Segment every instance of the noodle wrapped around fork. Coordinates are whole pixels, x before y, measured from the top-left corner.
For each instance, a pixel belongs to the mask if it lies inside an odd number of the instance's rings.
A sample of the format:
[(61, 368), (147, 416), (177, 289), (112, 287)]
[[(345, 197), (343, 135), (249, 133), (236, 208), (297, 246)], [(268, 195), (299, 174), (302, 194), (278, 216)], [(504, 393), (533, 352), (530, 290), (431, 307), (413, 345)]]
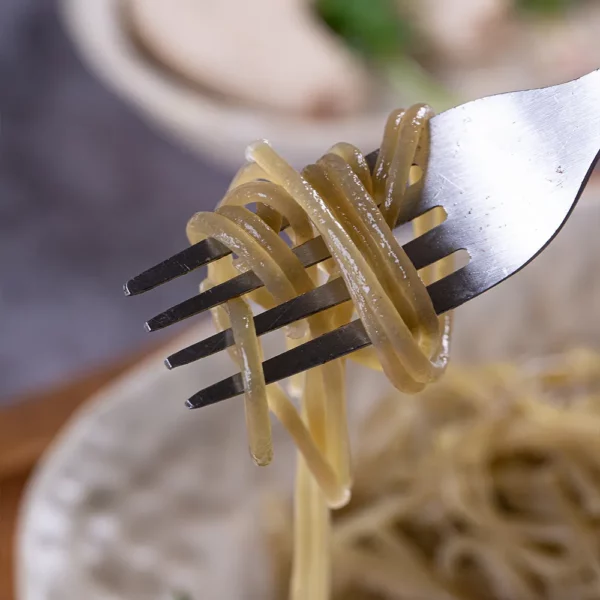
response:
[[(288, 348), (321, 335), (351, 321), (355, 312), (360, 316), (375, 350), (357, 353), (356, 359), (380, 367), (398, 389), (414, 394), (439, 377), (447, 365), (451, 317), (437, 318), (424, 284), (444, 274), (447, 265), (424, 268), (421, 277), (392, 233), (415, 169), (425, 172), (428, 153), (428, 122), (433, 113), (428, 106), (420, 105), (393, 112), (388, 120), (375, 170), (371, 175), (364, 156), (351, 144), (337, 144), (321, 159), (298, 174), (264, 140), (251, 145), (247, 152), (248, 163), (239, 171), (215, 213), (198, 213), (188, 222), (187, 233), (191, 244), (212, 236), (234, 253), (209, 265), (207, 286), (218, 283), (251, 269), (264, 283), (264, 288), (212, 310), (219, 329), (231, 326), (235, 343), (231, 351), (242, 373), (250, 452), (257, 465), (267, 465), (272, 457), (271, 427), (268, 412), (272, 411), (291, 435), (299, 450), (295, 507), (295, 555), (290, 597), (323, 600), (329, 595), (329, 509), (345, 505), (350, 499), (351, 476), (344, 375), (347, 359), (334, 360), (295, 378), (293, 389), (300, 400), (299, 411), (279, 383), (266, 387), (262, 366), (262, 354), (254, 326), (249, 299), (266, 309), (316, 288), (323, 270), (331, 277), (342, 276), (353, 300), (286, 328)], [(290, 226), (285, 230), (295, 247), (320, 233), (332, 257), (322, 267), (305, 269), (279, 233), (284, 218)], [(414, 226), (418, 235), (439, 223), (439, 213), (423, 215)], [(255, 213), (246, 207), (255, 203)]]

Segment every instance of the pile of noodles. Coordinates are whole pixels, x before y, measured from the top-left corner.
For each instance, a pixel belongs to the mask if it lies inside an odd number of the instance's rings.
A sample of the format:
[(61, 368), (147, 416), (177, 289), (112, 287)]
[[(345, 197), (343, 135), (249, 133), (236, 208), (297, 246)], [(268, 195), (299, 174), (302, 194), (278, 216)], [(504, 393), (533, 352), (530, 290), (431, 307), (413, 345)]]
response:
[[(265, 142), (254, 143), (247, 151), (248, 164), (240, 170), (215, 213), (198, 213), (188, 222), (187, 233), (192, 244), (210, 236), (228, 247), (234, 254), (210, 264), (204, 290), (219, 284), (242, 272), (253, 270), (265, 287), (244, 297), (232, 300), (212, 312), (219, 329), (231, 327), (235, 344), (229, 352), (240, 368), (244, 385), (246, 419), (250, 452), (256, 464), (267, 465), (273, 456), (269, 411), (282, 423), (299, 449), (294, 510), (294, 555), (290, 591), (292, 600), (326, 600), (330, 595), (331, 509), (342, 508), (351, 498), (352, 479), (345, 399), (345, 359), (339, 359), (295, 377), (288, 388), (277, 384), (266, 387), (262, 365), (262, 351), (255, 330), (250, 300), (266, 309), (296, 297), (333, 278), (342, 277), (352, 300), (286, 328), (288, 347), (294, 347), (360, 317), (373, 346), (349, 357), (382, 371), (398, 389), (408, 393), (418, 393), (443, 373), (448, 361), (450, 316), (437, 317), (425, 285), (452, 272), (451, 261), (445, 260), (417, 271), (392, 233), (406, 208), (419, 200), (429, 153), (429, 121), (433, 111), (423, 104), (392, 112), (387, 122), (377, 161), (372, 173), (359, 149), (340, 142), (318, 161), (297, 173)], [(317, 267), (305, 268), (291, 249), (320, 234), (332, 257)], [(417, 236), (440, 223), (444, 212), (433, 210), (412, 222)]]
[[(333, 598), (341, 600), (579, 600), (600, 598), (600, 354), (579, 349), (537, 365), (520, 366), (505, 364), (467, 368), (450, 367), (444, 379), (417, 396), (395, 394), (381, 400), (363, 425), (355, 451), (353, 500), (334, 516), (332, 539), (333, 567)], [(285, 557), (289, 544), (285, 528), (280, 523), (276, 539), (276, 557)]]

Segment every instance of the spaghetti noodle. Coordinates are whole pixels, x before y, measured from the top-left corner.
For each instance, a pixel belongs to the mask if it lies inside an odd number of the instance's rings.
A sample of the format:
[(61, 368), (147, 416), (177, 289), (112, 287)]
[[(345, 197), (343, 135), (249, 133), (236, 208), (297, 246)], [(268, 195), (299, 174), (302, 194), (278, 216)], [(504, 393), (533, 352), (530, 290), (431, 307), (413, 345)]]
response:
[[(530, 362), (526, 367), (504, 364), (449, 369), (442, 382), (428, 388), (415, 402), (394, 393), (376, 403), (358, 435), (352, 500), (334, 519), (332, 528), (333, 598), (337, 600), (503, 600), (594, 599), (600, 594), (600, 355), (590, 350), (574, 350), (536, 365)], [(288, 532), (279, 526), (276, 539), (278, 559), (286, 554)]]
[[(424, 285), (450, 272), (447, 260), (417, 272), (392, 233), (410, 186), (420, 186), (419, 176), (427, 169), (430, 108), (422, 104), (390, 114), (377, 160), (372, 175), (362, 154), (350, 144), (338, 144), (317, 162), (296, 173), (266, 142), (257, 142), (247, 149), (248, 164), (241, 169), (215, 213), (198, 213), (188, 222), (187, 232), (191, 244), (212, 236), (232, 250), (235, 260), (230, 256), (209, 265), (206, 287), (226, 280), (240, 272), (253, 270), (265, 286), (247, 297), (266, 309), (317, 287), (321, 278), (343, 277), (352, 301), (288, 327), (288, 346), (295, 346), (350, 321), (355, 313), (360, 317), (374, 347), (350, 357), (381, 369), (399, 390), (416, 394), (441, 375), (448, 362), (450, 316), (437, 317)], [(351, 476), (344, 385), (345, 359), (336, 360), (294, 378), (291, 388), (293, 395), (300, 398), (300, 412), (279, 384), (266, 387), (261, 365), (262, 355), (253, 322), (251, 307), (246, 298), (236, 299), (212, 311), (220, 329), (231, 326), (235, 343), (230, 353), (239, 365), (244, 382), (246, 418), (250, 452), (257, 465), (268, 465), (272, 456), (269, 410), (284, 424), (299, 450), (295, 504), (295, 549), (290, 598), (322, 600), (329, 597), (330, 508), (340, 508), (350, 500)], [(299, 245), (319, 234), (333, 257), (320, 267), (305, 269), (279, 233), (284, 218), (290, 224), (286, 231), (293, 245)], [(440, 212), (431, 211), (413, 222), (417, 236), (440, 222)], [(255, 213), (246, 207), (256, 203)]]

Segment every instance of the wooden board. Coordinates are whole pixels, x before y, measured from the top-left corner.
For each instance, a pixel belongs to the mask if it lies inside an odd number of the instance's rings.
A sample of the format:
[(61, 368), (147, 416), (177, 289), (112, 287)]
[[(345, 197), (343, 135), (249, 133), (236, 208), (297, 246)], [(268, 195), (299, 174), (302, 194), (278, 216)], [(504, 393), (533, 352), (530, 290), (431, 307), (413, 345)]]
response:
[(20, 503), (28, 479), (37, 461), (69, 417), (94, 393), (157, 349), (157, 345), (151, 345), (131, 356), (43, 392), (20, 399), (13, 405), (0, 411), (0, 600), (16, 600), (14, 588), (14, 543)]

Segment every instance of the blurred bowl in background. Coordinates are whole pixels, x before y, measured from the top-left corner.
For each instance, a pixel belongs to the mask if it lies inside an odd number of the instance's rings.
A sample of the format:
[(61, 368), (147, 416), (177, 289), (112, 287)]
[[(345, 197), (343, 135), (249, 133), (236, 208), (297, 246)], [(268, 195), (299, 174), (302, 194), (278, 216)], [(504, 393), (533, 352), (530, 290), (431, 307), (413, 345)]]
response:
[[(296, 166), (307, 164), (337, 141), (348, 141), (368, 152), (377, 146), (388, 110), (425, 100), (439, 111), (468, 100), (500, 92), (551, 85), (573, 79), (597, 68), (600, 49), (595, 39), (600, 21), (600, 7), (593, 2), (561, 3), (554, 0), (427, 0), (415, 2), (397, 0), (359, 1), (347, 6), (337, 0), (265, 0), (259, 4), (233, 0), (182, 0), (175, 12), (169, 0), (62, 0), (59, 4), (68, 31), (88, 65), (115, 91), (138, 107), (149, 119), (189, 147), (228, 167), (240, 165), (246, 144), (265, 137)], [(350, 28), (339, 37), (331, 31), (317, 14), (325, 6)]]
[[(153, 123), (185, 145), (221, 165), (236, 169), (243, 161), (245, 147), (253, 140), (265, 138), (295, 166), (302, 166), (313, 161), (335, 142), (345, 140), (369, 151), (377, 147), (388, 112), (402, 101), (391, 90), (375, 78), (365, 76), (357, 59), (352, 81), (343, 80), (340, 84), (341, 93), (367, 86), (361, 94), (365, 98), (342, 107), (339, 116), (327, 116), (327, 109), (322, 116), (282, 111), (284, 100), (293, 108), (293, 99), (279, 90), (277, 94), (264, 91), (265, 97), (277, 96), (272, 107), (242, 101), (238, 98), (194, 85), (144, 53), (132, 35), (124, 9), (124, 3), (119, 0), (61, 0), (59, 5), (66, 28), (85, 61), (109, 87), (133, 104)], [(227, 69), (220, 81), (224, 89), (233, 92), (242, 88), (234, 82), (236, 69), (249, 69), (247, 61), (228, 65), (220, 54), (224, 50), (207, 42), (198, 49), (196, 62), (186, 67), (186, 74), (191, 73), (203, 57), (206, 76), (213, 81), (219, 76), (218, 64)], [(326, 32), (333, 48), (333, 64), (351, 64), (343, 58), (335, 55), (334, 50), (343, 55), (349, 53), (333, 34)], [(307, 51), (306, 66), (319, 65), (320, 57)], [(219, 33), (228, 44), (236, 43), (224, 30)], [(171, 54), (169, 47), (160, 56), (167, 61)], [(268, 71), (269, 63), (254, 66)], [(315, 98), (317, 105), (312, 112), (319, 112), (320, 100)], [(197, 2), (201, 8), (213, 2)], [(150, 31), (156, 39), (158, 32)]]
[[(191, 599), (274, 598), (273, 575), (265, 531), (267, 521), (261, 519), (265, 496), (276, 489), (292, 492), (294, 449), (280, 426), (274, 426), (275, 458), (271, 467), (258, 469), (251, 462), (247, 450), (243, 408), (238, 398), (190, 413), (182, 402), (197, 390), (233, 372), (234, 366), (223, 353), (169, 373), (161, 363), (167, 349), (101, 393), (75, 416), (43, 460), (33, 478), (24, 504), (18, 537), (17, 600), (108, 600), (113, 598), (173, 600), (175, 591), (188, 592)], [(600, 321), (597, 317), (600, 294), (600, 198), (587, 195), (549, 248), (518, 275), (457, 310), (454, 360), (469, 363), (508, 359), (519, 362), (545, 356), (579, 345), (600, 350)], [(356, 425), (370, 405), (389, 385), (380, 374), (355, 367), (349, 369), (351, 422)], [(176, 350), (209, 334), (211, 325), (206, 319), (175, 344)], [(269, 335), (264, 350), (268, 357), (281, 350), (281, 336)]]

